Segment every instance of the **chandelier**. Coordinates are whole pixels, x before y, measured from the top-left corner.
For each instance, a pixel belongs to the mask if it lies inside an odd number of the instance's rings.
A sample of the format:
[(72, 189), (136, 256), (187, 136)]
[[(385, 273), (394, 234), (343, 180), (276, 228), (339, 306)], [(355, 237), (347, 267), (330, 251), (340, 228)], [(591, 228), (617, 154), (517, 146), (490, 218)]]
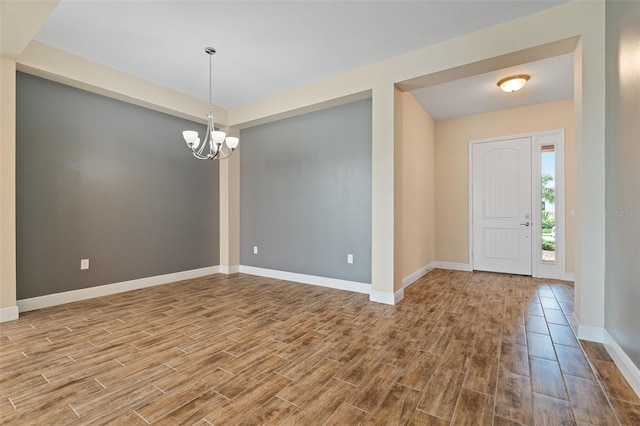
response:
[(212, 47), (206, 47), (205, 51), (209, 56), (209, 108), (207, 116), (207, 129), (202, 144), (197, 131), (189, 130), (183, 131), (183, 136), (187, 146), (190, 148), (194, 156), (199, 159), (220, 160), (228, 158), (238, 146), (240, 138), (227, 136), (225, 132), (221, 131), (215, 129), (214, 122), (212, 98), (212, 56), (216, 53), (216, 49)]

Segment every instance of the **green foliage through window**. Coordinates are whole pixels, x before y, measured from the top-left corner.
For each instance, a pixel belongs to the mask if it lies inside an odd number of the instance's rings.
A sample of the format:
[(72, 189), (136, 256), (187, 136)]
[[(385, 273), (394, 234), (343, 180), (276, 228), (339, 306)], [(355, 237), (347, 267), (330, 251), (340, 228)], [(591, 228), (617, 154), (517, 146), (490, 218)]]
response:
[(550, 174), (543, 174), (541, 180), (541, 189), (542, 187), (541, 196), (542, 200), (551, 204), (555, 203), (555, 192), (554, 188), (550, 186), (554, 179)]

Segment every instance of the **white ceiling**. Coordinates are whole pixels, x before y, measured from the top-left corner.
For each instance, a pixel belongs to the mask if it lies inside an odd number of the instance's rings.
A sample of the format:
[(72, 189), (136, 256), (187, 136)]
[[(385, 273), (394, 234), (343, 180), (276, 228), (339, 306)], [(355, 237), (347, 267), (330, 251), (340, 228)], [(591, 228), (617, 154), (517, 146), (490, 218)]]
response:
[[(434, 120), (440, 120), (468, 115), (572, 98), (573, 94), (573, 54), (567, 54), (550, 58), (440, 84), (430, 86), (412, 91), (413, 95)], [(505, 93), (498, 88), (497, 82), (503, 78), (517, 74), (527, 74), (531, 76), (524, 88), (517, 92), (511, 93)]]
[[(561, 1), (515, 0), (485, 1), (155, 1), (75, 1), (63, 0), (36, 36), (37, 40), (150, 81), (207, 101), (208, 92), (208, 56), (204, 52), (204, 46), (214, 46), (219, 53), (213, 58), (213, 102), (225, 108), (233, 108), (338, 74), (558, 5)], [(533, 103), (554, 100), (546, 97), (559, 94), (548, 81), (566, 81), (568, 59), (557, 58), (541, 64), (532, 64), (530, 86), (501, 107), (495, 81), (491, 92), (486, 79), (479, 76), (431, 87), (418, 95), (433, 117), (464, 115), (454, 105), (464, 108), (483, 105), (492, 110), (515, 106), (514, 99), (547, 87), (553, 87), (549, 92), (536, 92)], [(431, 102), (435, 93), (440, 97), (440, 102)]]

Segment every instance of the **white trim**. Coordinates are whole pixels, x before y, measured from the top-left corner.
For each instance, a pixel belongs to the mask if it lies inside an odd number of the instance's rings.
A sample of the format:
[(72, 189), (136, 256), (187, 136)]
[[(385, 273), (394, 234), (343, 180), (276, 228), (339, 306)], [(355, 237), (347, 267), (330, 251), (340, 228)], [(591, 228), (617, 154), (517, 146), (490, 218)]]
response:
[(575, 282), (575, 275), (574, 273), (566, 272), (564, 276), (564, 281), (568, 281)]
[(605, 328), (603, 331), (604, 342), (602, 342), (627, 381), (639, 397), (640, 395), (640, 370), (633, 362)]
[(556, 248), (555, 252), (556, 262), (552, 263), (546, 263), (541, 261), (542, 251), (542, 230), (540, 217), (533, 218), (532, 253), (532, 276), (542, 278), (563, 279), (565, 275), (565, 256), (566, 252), (565, 229), (565, 145), (565, 129), (559, 129), (532, 134), (532, 206), (540, 206), (542, 202), (541, 191), (541, 181), (542, 171), (541, 150), (542, 146), (553, 145), (555, 157), (554, 166), (555, 213), (556, 233), (555, 242)]
[(574, 313), (572, 316), (573, 318), (573, 323), (577, 325), (577, 329), (575, 335), (581, 340), (585, 340), (600, 343), (604, 343), (604, 328), (580, 323)]
[(371, 290), (371, 284), (324, 277), (283, 271), (269, 269), (243, 265), (239, 265), (239, 272), (259, 276), (319, 286), (349, 291), (358, 293), (369, 294)]
[(467, 271), (472, 271), (471, 264), (461, 263), (437, 261), (436, 261), (432, 263), (434, 269), (435, 268), (444, 269), (448, 270)]
[(579, 322), (575, 313), (576, 312), (572, 313), (570, 317), (568, 317), (569, 322), (572, 329), (575, 335), (577, 336), (578, 334), (577, 329), (578, 331)]
[[(473, 148), (474, 140), (469, 140), (468, 157), (468, 252), (469, 270), (473, 272), (474, 264), (474, 256), (473, 247), (474, 243), (473, 236)], [(444, 269), (451, 269), (458, 270), (458, 269), (442, 267)]]
[(404, 278), (403, 279), (402, 284), (403, 288), (406, 288), (425, 275), (433, 269), (436, 262), (433, 262), (421, 268)]
[(637, 395), (640, 396), (640, 370), (633, 362), (615, 340), (608, 332), (605, 328), (588, 325), (579, 323), (575, 314), (571, 316), (572, 327), (577, 330), (576, 334), (579, 339), (600, 343), (604, 345), (614, 362)]
[(52, 294), (30, 298), (17, 301), (17, 306), (20, 312), (30, 311), (73, 302), (139, 289), (152, 286), (160, 285), (182, 280), (195, 278), (213, 274), (219, 273), (219, 265), (197, 269), (144, 278), (82, 289)]
[(18, 306), (12, 306), (10, 307), (4, 308), (0, 308), (0, 323), (16, 320), (18, 319), (19, 315), (19, 311)]
[(240, 269), (240, 265), (236, 265), (226, 266), (220, 265), (222, 266), (219, 266), (220, 271), (218, 271), (222, 274), (232, 274), (239, 273)]
[(400, 302), (404, 297), (404, 289), (401, 289), (394, 293), (383, 292), (379, 291), (371, 290), (369, 297), (369, 300), (373, 302), (385, 304), (390, 305), (394, 305)]

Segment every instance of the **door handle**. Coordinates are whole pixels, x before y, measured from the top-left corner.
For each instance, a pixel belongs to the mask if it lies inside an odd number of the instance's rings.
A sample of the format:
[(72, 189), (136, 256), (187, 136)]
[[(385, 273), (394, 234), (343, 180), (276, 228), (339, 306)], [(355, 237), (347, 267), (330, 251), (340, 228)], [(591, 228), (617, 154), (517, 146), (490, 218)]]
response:
[(524, 223), (520, 223), (520, 225), (529, 226), (530, 224), (528, 221)]

